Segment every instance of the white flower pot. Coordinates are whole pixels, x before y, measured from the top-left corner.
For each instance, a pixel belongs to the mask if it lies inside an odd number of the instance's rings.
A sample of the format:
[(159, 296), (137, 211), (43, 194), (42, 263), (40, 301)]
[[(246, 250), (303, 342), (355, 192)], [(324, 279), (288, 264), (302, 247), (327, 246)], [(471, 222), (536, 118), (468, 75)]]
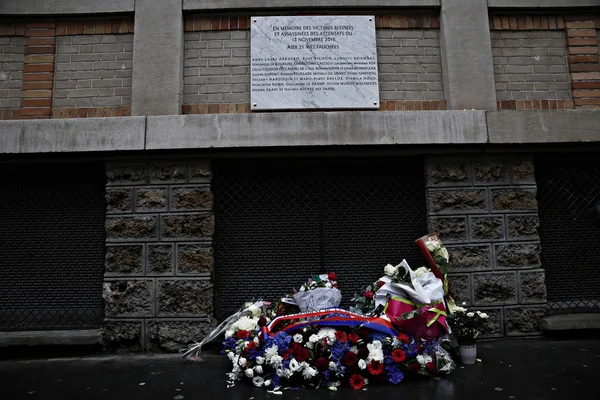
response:
[(476, 344), (472, 344), (474, 345), (460, 345), (459, 348), (459, 353), (463, 364), (475, 364), (476, 360), (477, 353), (477, 349)]

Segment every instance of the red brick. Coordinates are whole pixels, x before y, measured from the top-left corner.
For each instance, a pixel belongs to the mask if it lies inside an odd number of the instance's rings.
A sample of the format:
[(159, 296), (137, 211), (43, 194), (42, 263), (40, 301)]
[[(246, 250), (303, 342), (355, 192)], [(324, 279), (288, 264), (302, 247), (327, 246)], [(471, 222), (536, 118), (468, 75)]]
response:
[(382, 17), (382, 27), (385, 28), (391, 28), (391, 20), (389, 15), (385, 15), (383, 16)]
[(502, 20), (501, 16), (495, 16), (492, 18), (493, 22), (493, 27), (495, 30), (499, 30), (502, 29)]
[(211, 30), (216, 31), (220, 30), (221, 21), (220, 17), (212, 17), (211, 22)]
[(221, 30), (229, 30), (229, 17), (225, 16), (223, 17), (221, 17)]
[(25, 35), (27, 37), (54, 37), (56, 34), (56, 29), (31, 29), (27, 28)]
[(211, 24), (210, 17), (202, 17), (201, 20), (201, 30), (204, 31), (209, 31), (211, 28)]
[(22, 80), (25, 81), (52, 81), (55, 74), (51, 73), (41, 73), (37, 74), (25, 73), (23, 76)]
[(190, 105), (185, 104), (183, 105), (182, 106), (182, 114), (187, 115), (185, 114), (190, 114)]
[(233, 17), (230, 17), (230, 29), (235, 30), (239, 29), (239, 17), (235, 16), (231, 16)]
[(22, 108), (23, 107), (51, 107), (52, 103), (52, 99), (46, 98), (48, 99), (23, 99), (21, 103)]
[(596, 55), (579, 55), (577, 56), (569, 56), (568, 58), (570, 63), (598, 63), (600, 58)]
[(595, 21), (593, 20), (586, 20), (584, 21), (579, 21), (573, 22), (567, 21), (566, 25), (567, 29), (595, 29)]
[(517, 17), (517, 21), (518, 29), (521, 30), (525, 30), (526, 24), (525, 17), (523, 16), (519, 16)]
[(600, 81), (595, 81), (597, 82), (572, 82), (570, 86), (574, 89), (600, 89)]
[(596, 34), (595, 29), (568, 29), (567, 32), (568, 37), (596, 37)]
[(586, 46), (588, 47), (582, 46), (575, 46), (573, 47), (569, 47), (568, 49), (568, 53), (571, 54), (577, 55), (586, 54), (598, 54), (598, 47), (596, 46)]
[(531, 19), (533, 20), (534, 29), (538, 30), (542, 28), (541, 19), (543, 18), (539, 16), (535, 16)]
[(125, 33), (129, 33), (129, 25), (128, 20), (124, 19), (120, 22), (119, 33), (123, 34)]
[(48, 46), (38, 47), (26, 46), (24, 50), (24, 54), (54, 54), (55, 50), (54, 46)]
[(209, 109), (208, 104), (201, 104), (200, 106), (199, 104), (198, 113), (201, 114), (207, 114), (209, 113)]
[(429, 110), (431, 109), (431, 105), (432, 101), (424, 101), (422, 105), (423, 110)]
[[(430, 29), (431, 27), (431, 15), (424, 15), (422, 16), (423, 20), (423, 25), (421, 26), (425, 29)], [(391, 16), (390, 27), (394, 27), (393, 26), (391, 22), (393, 20), (394, 16)]]
[[(399, 18), (399, 24), (401, 29), (405, 29), (408, 28), (409, 25), (408, 20), (408, 16), (406, 15), (400, 15)], [(432, 22), (433, 24), (433, 21)]]
[(503, 30), (510, 30), (510, 26), (509, 19), (507, 16), (503, 16), (501, 19), (501, 26)]
[(600, 90), (574, 90), (572, 93), (574, 97), (578, 98), (587, 97), (595, 97), (600, 98)]
[[(390, 16), (390, 24), (391, 28), (400, 28), (400, 16), (396, 14)], [(431, 19), (429, 22), (430, 26), (429, 26), (431, 29)]]
[(556, 17), (554, 16), (550, 16), (549, 15), (548, 20), (549, 29), (556, 29), (557, 27)]
[(542, 108), (543, 110), (547, 110), (550, 109), (549, 101), (547, 100), (542, 100)]
[(549, 28), (549, 18), (547, 16), (543, 16), (541, 20), (541, 29), (548, 30)]
[(128, 33), (134, 33), (135, 27), (135, 22), (134, 20), (130, 20), (128, 26)]
[(25, 64), (46, 63), (54, 63), (54, 56), (53, 54), (51, 55), (28, 55), (24, 57), (24, 60)]
[(571, 100), (566, 100), (565, 103), (565, 109), (573, 109), (574, 107), (574, 102)]
[(24, 67), (24, 72), (53, 72), (54, 68), (54, 64), (26, 64)]
[(529, 30), (533, 29), (533, 21), (531, 16), (526, 16), (525, 19), (525, 29)]
[(52, 111), (48, 106), (48, 108), (44, 107), (45, 108), (21, 108), (20, 112), (21, 116), (30, 116), (34, 115), (47, 116), (51, 115)]
[(96, 20), (95, 25), (95, 34), (100, 34), (104, 33), (103, 30), (103, 22), (100, 20)]
[(566, 22), (581, 21), (587, 21), (594, 18), (590, 15), (569, 15), (565, 17)]
[(217, 114), (218, 112), (218, 104), (209, 104), (208, 107), (208, 113), (211, 114)]
[(597, 45), (597, 39), (595, 38), (567, 38), (567, 45), (570, 46), (593, 46)]
[(599, 105), (600, 107), (600, 98), (595, 98), (591, 99), (575, 99), (574, 103), (576, 104), (574, 105)]
[(111, 31), (114, 33), (119, 33), (120, 24), (120, 20), (116, 19), (112, 19), (114, 20), (111, 20)]
[(49, 81), (41, 82), (34, 81), (30, 82), (23, 82), (22, 86), (22, 90), (43, 90), (52, 89), (53, 87), (53, 82)]
[(517, 17), (510, 17), (509, 20), (509, 25), (511, 30), (517, 30), (518, 28)]
[(60, 36), (64, 36), (66, 33), (66, 23), (63, 21), (59, 21), (61, 22), (57, 24), (57, 35)]
[(73, 21), (67, 21), (66, 24), (66, 34), (69, 35), (73, 35), (76, 33), (75, 26), (75, 22)]
[(51, 21), (41, 21), (39, 22), (28, 22), (26, 25), (28, 29), (34, 29), (51, 28), (55, 28), (55, 22)]
[(386, 110), (390, 111), (394, 111), (395, 109), (395, 105), (394, 101), (387, 101), (386, 104)]
[(437, 15), (433, 15), (432, 18), (431, 27), (434, 29), (439, 29), (440, 27), (439, 16)]
[(76, 22), (76, 26), (75, 31), (77, 35), (83, 35), (85, 31), (85, 24), (80, 21), (78, 22)]
[(112, 33), (112, 29), (110, 20), (104, 20), (103, 23), (103, 33), (106, 34), (110, 34)]
[(590, 64), (573, 64), (569, 66), (570, 72), (587, 72), (600, 71), (600, 65)]

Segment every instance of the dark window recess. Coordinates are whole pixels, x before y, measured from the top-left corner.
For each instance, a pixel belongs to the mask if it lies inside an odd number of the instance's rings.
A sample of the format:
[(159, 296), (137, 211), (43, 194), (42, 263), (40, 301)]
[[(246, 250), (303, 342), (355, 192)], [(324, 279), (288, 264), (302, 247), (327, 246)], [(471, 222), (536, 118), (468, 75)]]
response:
[(215, 163), (214, 193), (215, 197), (216, 315), (222, 318), (250, 299), (259, 297), (273, 301), (303, 283), (313, 273), (336, 272), (344, 305), (361, 286), (373, 282), (382, 275), (386, 263), (398, 264), (404, 257), (413, 267), (422, 265), (423, 259), (413, 241), (426, 231), (426, 218), (423, 161), (414, 157), (379, 160), (343, 160), (231, 161)]
[(554, 154), (537, 157), (535, 166), (538, 189), (542, 265), (545, 271), (548, 304), (550, 313), (597, 312), (600, 308), (600, 280), (598, 276), (600, 269), (600, 257), (598, 257), (598, 245), (600, 241), (600, 217), (598, 213), (600, 202), (600, 155), (570, 154)]
[(97, 328), (102, 324), (103, 314), (102, 288), (104, 263), (105, 178), (103, 166), (95, 164), (35, 165), (20, 165), (0, 166), (0, 187), (0, 276), (0, 330), (9, 331)]

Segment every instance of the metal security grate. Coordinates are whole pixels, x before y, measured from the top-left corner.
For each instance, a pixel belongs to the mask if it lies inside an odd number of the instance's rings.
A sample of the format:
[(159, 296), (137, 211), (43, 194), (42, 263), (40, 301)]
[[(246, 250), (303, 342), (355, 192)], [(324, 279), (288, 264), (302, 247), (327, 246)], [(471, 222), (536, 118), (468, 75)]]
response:
[(600, 226), (597, 222), (598, 217), (594, 207), (600, 203), (600, 164), (598, 155), (573, 155), (556, 154), (548, 156), (538, 156), (535, 167), (537, 180), (540, 222), (540, 234), (542, 246), (542, 264), (545, 270), (548, 303), (551, 313), (596, 312), (600, 311), (600, 280), (597, 275), (600, 270), (600, 259), (597, 254), (597, 246), (600, 241)]
[(8, 331), (99, 328), (103, 318), (102, 288), (104, 260), (105, 179), (103, 166), (94, 164), (60, 165), (38, 165), (23, 165), (0, 166), (0, 173), (3, 178), (0, 187), (0, 222), (0, 326), (0, 330)]
[(250, 298), (257, 297), (273, 300), (299, 286), (311, 274), (336, 271), (345, 306), (355, 290), (381, 276), (383, 268), (387, 263), (397, 264), (404, 258), (413, 265), (420, 265), (423, 259), (413, 241), (426, 230), (426, 216), (423, 165), (421, 158), (378, 160), (336, 160), (241, 161), (216, 163), (214, 184), (215, 200), (216, 311), (218, 317), (224, 317)]

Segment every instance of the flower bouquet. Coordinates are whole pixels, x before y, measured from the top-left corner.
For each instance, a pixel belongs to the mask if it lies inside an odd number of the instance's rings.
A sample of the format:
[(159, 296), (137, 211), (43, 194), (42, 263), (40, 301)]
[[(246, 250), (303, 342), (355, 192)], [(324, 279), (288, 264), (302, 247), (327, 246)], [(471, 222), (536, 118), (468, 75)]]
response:
[(475, 364), (477, 352), (476, 341), (477, 337), (485, 330), (488, 324), (488, 314), (479, 311), (471, 312), (464, 307), (456, 306), (451, 307), (453, 314), (449, 317), (449, 322), (452, 329), (453, 336), (455, 336), (459, 345), (459, 352), (461, 359), (464, 364)]
[(436, 232), (432, 232), (416, 240), (415, 242), (425, 257), (427, 263), (436, 277), (440, 279), (444, 282), (445, 277), (449, 271), (451, 265), (449, 262), (449, 254), (447, 250), (443, 245), (439, 237)]
[(341, 293), (337, 287), (337, 283), (335, 273), (327, 273), (329, 274), (314, 275), (305, 283), (300, 287), (299, 291), (294, 294), (293, 297), (301, 312), (317, 311), (328, 308), (338, 307), (342, 298)]

